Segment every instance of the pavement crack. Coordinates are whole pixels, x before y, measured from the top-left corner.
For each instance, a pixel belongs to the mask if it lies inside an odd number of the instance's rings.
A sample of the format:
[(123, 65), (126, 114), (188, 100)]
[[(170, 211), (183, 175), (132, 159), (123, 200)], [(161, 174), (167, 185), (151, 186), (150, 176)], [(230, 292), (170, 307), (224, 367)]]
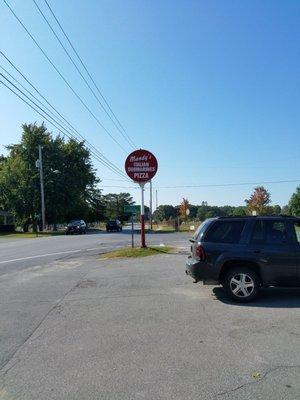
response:
[(293, 366), (285, 365), (278, 365), (280, 366), (273, 367), (269, 369), (262, 375), (260, 379), (246, 382), (243, 384), (236, 387), (232, 389), (229, 389), (223, 392), (218, 393), (216, 398), (217, 400), (217, 397), (226, 395), (237, 391), (247, 386), (258, 384), (266, 379), (269, 374), (275, 371), (282, 369), (289, 369), (300, 368), (300, 365), (291, 365)]
[(95, 299), (99, 300), (108, 299), (129, 298), (145, 297), (162, 296), (169, 296), (169, 294), (167, 293), (153, 293), (145, 294), (146, 293), (142, 294), (124, 295), (110, 295), (106, 296), (88, 297), (84, 297), (74, 298), (66, 300), (68, 302), (73, 302), (78, 301)]

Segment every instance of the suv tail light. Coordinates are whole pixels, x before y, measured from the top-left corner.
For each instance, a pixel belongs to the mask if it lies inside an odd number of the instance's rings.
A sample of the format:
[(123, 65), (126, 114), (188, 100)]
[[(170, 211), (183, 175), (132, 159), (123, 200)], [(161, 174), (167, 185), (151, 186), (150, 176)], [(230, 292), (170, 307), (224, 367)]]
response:
[(205, 261), (206, 257), (205, 251), (202, 245), (198, 244), (196, 247), (195, 252), (196, 256), (201, 260), (199, 261)]

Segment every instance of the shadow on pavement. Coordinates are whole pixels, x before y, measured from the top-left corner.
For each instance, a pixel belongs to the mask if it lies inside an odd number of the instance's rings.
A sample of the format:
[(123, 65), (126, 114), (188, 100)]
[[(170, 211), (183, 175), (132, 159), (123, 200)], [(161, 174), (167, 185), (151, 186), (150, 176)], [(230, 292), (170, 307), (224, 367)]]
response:
[(102, 234), (107, 232), (105, 231), (103, 231), (99, 229), (94, 229), (90, 228), (89, 230), (88, 228), (86, 235)]
[(222, 287), (215, 287), (212, 291), (218, 300), (222, 301), (223, 303), (228, 304), (239, 307), (257, 307), (280, 308), (300, 308), (300, 288), (276, 288), (274, 287), (270, 288), (262, 289), (260, 294), (258, 298), (252, 302), (246, 303), (238, 303), (231, 300), (226, 294)]

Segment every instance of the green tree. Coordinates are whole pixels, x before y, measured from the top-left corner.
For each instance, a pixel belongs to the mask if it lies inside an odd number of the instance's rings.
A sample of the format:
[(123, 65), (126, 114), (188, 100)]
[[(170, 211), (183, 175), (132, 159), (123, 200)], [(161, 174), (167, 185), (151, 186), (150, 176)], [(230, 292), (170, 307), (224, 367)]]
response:
[(281, 213), (284, 215), (288, 215), (290, 214), (290, 210), (288, 205), (284, 205), (281, 210)]
[(124, 206), (126, 205), (130, 205), (134, 204), (134, 202), (130, 194), (128, 193), (121, 193), (117, 194), (113, 193), (110, 193), (104, 196), (103, 195), (103, 200), (105, 209), (104, 214), (106, 219), (118, 219), (122, 221), (122, 222), (127, 221), (130, 217), (130, 215), (124, 212)]
[(269, 206), (271, 205), (267, 206), (266, 205), (265, 212), (263, 212), (267, 215), (280, 215), (281, 213), (281, 207), (279, 205)]
[(212, 211), (208, 211), (205, 213), (205, 217), (204, 219), (212, 218), (216, 216), (217, 216), (215, 212), (211, 210)]
[(154, 220), (162, 221), (164, 220), (168, 220), (171, 218), (176, 218), (177, 214), (176, 208), (172, 205), (161, 205), (154, 211), (153, 216)]
[(234, 216), (245, 216), (246, 214), (246, 207), (244, 206), (236, 206), (238, 207), (234, 207), (232, 214)]
[(200, 221), (204, 221), (206, 218), (206, 214), (209, 210), (209, 206), (205, 205), (200, 205), (202, 206), (198, 206), (197, 211), (197, 217)]
[(198, 206), (194, 205), (191, 205), (190, 203), (189, 208), (190, 212), (188, 217), (189, 217), (190, 220), (195, 220), (193, 219), (197, 218), (197, 216)]
[(296, 192), (292, 195), (288, 205), (289, 207), (290, 213), (295, 216), (300, 216), (300, 187), (299, 185), (296, 189)]
[(28, 230), (28, 225), (35, 220), (36, 215), (40, 215), (41, 205), (39, 172), (35, 165), (38, 158), (38, 146), (41, 145), (43, 149), (43, 162), (46, 212), (46, 221), (54, 225), (58, 221), (64, 222), (69, 219), (78, 218), (88, 218), (95, 204), (100, 199), (100, 192), (97, 186), (99, 182), (91, 163), (89, 151), (85, 147), (83, 142), (79, 143), (74, 140), (65, 141), (61, 136), (54, 137), (47, 130), (44, 124), (40, 125), (34, 124), (24, 124), (20, 143), (7, 146), (9, 154), (5, 159), (1, 158), (0, 167), (0, 203), (2, 207), (14, 213), (18, 223), (23, 225), (24, 230)]

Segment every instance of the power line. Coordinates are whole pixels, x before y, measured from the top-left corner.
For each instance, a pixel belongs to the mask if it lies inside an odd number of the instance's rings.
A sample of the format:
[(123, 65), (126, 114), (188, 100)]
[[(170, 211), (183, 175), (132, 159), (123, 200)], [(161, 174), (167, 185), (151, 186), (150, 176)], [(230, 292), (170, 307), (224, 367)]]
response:
[(111, 107), (99, 88), (89, 71), (82, 59), (76, 50), (69, 37), (62, 26), (60, 22), (56, 16), (53, 10), (49, 4), (47, 0), (44, 0), (53, 17), (58, 25), (69, 44), (74, 52), (80, 63), (89, 77), (94, 86), (108, 108), (128, 139), (134, 146), (136, 149), (137, 147), (127, 133), (126, 130), (121, 123), (113, 111)]
[(6, 0), (3, 0), (3, 1), (10, 11), (32, 40), (42, 53), (47, 60), (52, 66), (73, 93), (85, 108), (95, 120), (98, 124), (111, 138), (125, 153), (127, 153), (126, 149), (121, 145), (99, 120), (79, 95), (73, 88), (64, 76), (59, 70), (54, 63), (49, 57), (34, 37), (29, 31), (24, 24), (13, 10)]
[[(95, 151), (100, 157), (105, 159), (105, 161), (109, 163), (121, 173), (128, 182), (129, 180), (125, 174), (102, 154), (96, 147), (86, 140), (82, 134), (65, 118), (63, 116), (42, 94), (28, 79), (15, 65), (4, 53), (0, 51), (0, 53), (9, 63), (23, 78), (35, 91), (37, 93), (44, 99), (47, 103), (61, 118), (57, 117), (52, 111), (35, 96), (28, 90), (14, 77), (4, 68), (1, 65), (0, 67), (13, 79), (32, 97), (37, 101), (53, 115), (54, 114), (56, 119), (60, 120), (60, 123), (64, 125), (73, 130), (91, 147), (95, 150)], [(67, 131), (73, 136), (75, 136), (71, 132)]]
[(112, 122), (116, 128), (121, 134), (131, 147), (135, 148), (135, 146), (131, 139), (126, 136), (111, 116), (103, 105), (101, 101), (82, 73), (78, 67), (76, 63), (66, 48), (57, 34), (53, 28), (51, 24), (41, 9), (36, 1), (37, 0), (33, 0), (33, 2), (44, 20), (61, 46), (71, 62), (74, 66), (77, 71), (99, 104), (101, 108), (106, 114)]
[[(76, 137), (70, 133), (60, 124), (52, 117), (39, 106), (34, 102), (22, 91), (0, 72), (0, 76), (1, 76), (12, 86), (17, 90), (30, 101), (27, 101), (15, 91), (4, 82), (1, 79), (0, 81), (3, 85), (13, 93), (20, 99), (41, 116), (51, 124), (59, 130), (63, 130), (67, 137), (71, 139), (71, 138), (77, 141)], [(100, 163), (108, 168), (113, 172), (117, 174), (123, 178), (123, 173), (107, 159), (105, 160), (99, 157), (96, 153), (89, 149), (93, 155)], [(37, 108), (34, 107), (30, 102), (34, 104)], [(46, 118), (45, 113), (47, 116)]]
[[(37, 104), (33, 101), (23, 92), (15, 85), (2, 74), (0, 73), (1, 76), (20, 92), (30, 101), (50, 118), (55, 121), (55, 123), (60, 126), (59, 131), (63, 130), (64, 132), (68, 132), (67, 136), (70, 137), (70, 136), (76, 140), (77, 140), (76, 136), (66, 128), (60, 124), (66, 125), (55, 115), (53, 116), (54, 113), (48, 108), (38, 99), (19, 82), (19, 81), (6, 71), (6, 69), (0, 66), (3, 70), (7, 72), (9, 76), (10, 76), (32, 97), (52, 114), (50, 115), (43, 109)], [(117, 167), (110, 161), (96, 148), (84, 139), (84, 137), (78, 132), (79, 136), (81, 137), (83, 141), (88, 143), (92, 147), (96, 150), (94, 151), (89, 149), (94, 156), (99, 162), (99, 157), (108, 165), (112, 168), (121, 176), (123, 176), (129, 181), (126, 175)], [(59, 121), (61, 122), (57, 122), (56, 117)]]
[(234, 183), (216, 184), (212, 184), (192, 185), (185, 185), (165, 186), (161, 186), (155, 187), (158, 189), (166, 189), (187, 188), (192, 188), (213, 187), (225, 187), (236, 186), (257, 185), (270, 184), (291, 183), (295, 183), (300, 181), (300, 179), (296, 179), (294, 180), (286, 180), (270, 181), (252, 182)]
[[(52, 121), (40, 112), (28, 102), (24, 99), (16, 92), (12, 89), (4, 82), (0, 80), (0, 84), (1, 83), (8, 89), (13, 93), (20, 99), (35, 111), (52, 125), (58, 129), (59, 130), (58, 126)], [(112, 169), (112, 167), (104, 161), (97, 156), (91, 151), (91, 152), (96, 159), (103, 165), (104, 165), (108, 168), (111, 169), (112, 172), (119, 174), (116, 170)], [(77, 141), (75, 138), (70, 135), (66, 133), (65, 133), (67, 137), (71, 139), (71, 138)], [(0, 75), (3, 76), (1, 73)], [(16, 85), (11, 84), (14, 86)]]
[[(187, 185), (165, 186), (156, 186), (155, 189), (168, 189), (189, 188), (196, 188), (217, 187), (222, 187), (243, 186), (255, 185), (272, 184), (293, 183), (295, 183), (300, 182), (300, 179), (295, 179), (291, 180), (286, 180), (270, 181), (250, 182), (236, 183), (214, 184), (192, 185)], [(125, 186), (113, 185), (102, 185), (102, 187), (111, 187), (127, 189), (133, 189), (134, 187)]]

